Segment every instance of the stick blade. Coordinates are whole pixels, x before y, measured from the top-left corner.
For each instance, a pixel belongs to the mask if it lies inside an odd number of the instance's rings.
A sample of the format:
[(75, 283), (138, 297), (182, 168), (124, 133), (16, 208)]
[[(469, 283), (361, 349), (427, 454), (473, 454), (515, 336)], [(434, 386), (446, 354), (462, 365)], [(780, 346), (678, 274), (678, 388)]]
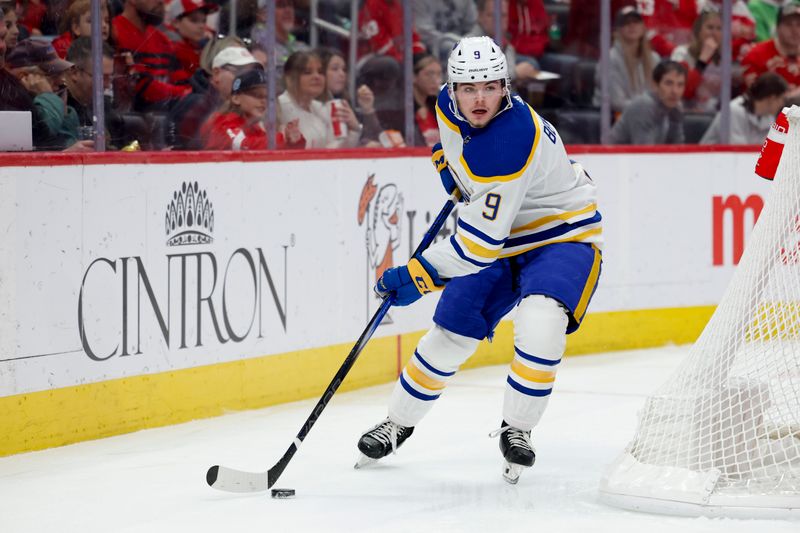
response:
[(223, 466), (215, 465), (210, 467), (207, 473), (206, 480), (209, 486), (222, 491), (238, 493), (245, 493), (262, 492), (268, 490), (267, 476), (267, 472), (247, 472), (229, 468)]

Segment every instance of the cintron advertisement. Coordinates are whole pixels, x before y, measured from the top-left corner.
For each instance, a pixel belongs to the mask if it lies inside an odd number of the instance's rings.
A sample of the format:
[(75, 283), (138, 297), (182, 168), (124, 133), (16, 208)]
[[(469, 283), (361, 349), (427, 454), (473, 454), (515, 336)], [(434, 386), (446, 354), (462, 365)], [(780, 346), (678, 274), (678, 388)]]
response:
[[(371, 287), (385, 269), (405, 263), (446, 198), (427, 157), (336, 159), (321, 156), (313, 160), (99, 164), (0, 168), (0, 431), (15, 436), (0, 446), (3, 455), (272, 403), (312, 396), (324, 387), (379, 304)], [(675, 154), (574, 153), (597, 183), (604, 226), (603, 272), (580, 337), (568, 341), (568, 354), (693, 341), (722, 295), (771, 186), (752, 173), (757, 153), (736, 151)], [(354, 373), (350, 388), (389, 381), (430, 323), (436, 296), (410, 309), (391, 309)], [(492, 345), (482, 346), (473, 365), (510, 360), (511, 329), (505, 324)], [(455, 214), (438, 238), (447, 238), (454, 229)]]

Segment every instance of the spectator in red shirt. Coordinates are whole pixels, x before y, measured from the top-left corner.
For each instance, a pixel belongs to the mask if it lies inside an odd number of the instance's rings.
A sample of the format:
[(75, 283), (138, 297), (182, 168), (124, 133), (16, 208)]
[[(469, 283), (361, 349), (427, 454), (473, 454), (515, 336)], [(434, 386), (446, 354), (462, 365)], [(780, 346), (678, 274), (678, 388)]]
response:
[[(403, 6), (401, 0), (366, 0), (359, 13), (359, 35), (364, 44), (360, 51), (360, 56), (375, 55), (387, 55), (402, 63), (404, 47), (403, 42)], [(415, 30), (412, 33), (412, 54), (425, 53), (425, 48)]]
[[(256, 67), (240, 73), (233, 82), (231, 96), (219, 111), (213, 114), (203, 126), (206, 149), (221, 150), (262, 150), (267, 148), (267, 137), (263, 121), (267, 110), (267, 80), (263, 69)], [(286, 124), (286, 141), (282, 133), (277, 133), (276, 144), (278, 149), (286, 148), (301, 149), (305, 147), (305, 141), (298, 127), (298, 119)]]
[(777, 73), (785, 79), (789, 85), (787, 100), (793, 103), (800, 99), (800, 5), (790, 4), (782, 7), (779, 11), (774, 38), (754, 45), (742, 61), (745, 85), (750, 86), (760, 74), (769, 71)]
[(518, 55), (517, 60), (522, 60), (524, 55), (530, 58), (540, 58), (544, 53), (549, 41), (548, 31), (550, 23), (549, 18), (542, 0), (510, 0), (509, 9), (509, 25), (510, 41)]
[(688, 72), (684, 94), (684, 110), (698, 112), (716, 112), (719, 102), (722, 79), (722, 73), (720, 63), (721, 57), (720, 50), (722, 39), (722, 21), (719, 13), (715, 11), (703, 11), (693, 24), (691, 42), (687, 45), (679, 45), (673, 49), (671, 59), (683, 63)]
[[(69, 7), (63, 20), (62, 27), (63, 33), (54, 39), (52, 44), (61, 59), (65, 58), (68, 50), (72, 42), (76, 39), (83, 36), (87, 37), (91, 35), (91, 0), (76, 0)], [(107, 41), (110, 33), (109, 15), (107, 5), (104, 0), (101, 4), (102, 21), (101, 26), (103, 41)]]
[(256, 60), (244, 47), (243, 43), (235, 37), (228, 37), (208, 43), (203, 54), (211, 58), (210, 63), (198, 69), (189, 81), (192, 92), (180, 100), (170, 111), (170, 122), (174, 125), (175, 139), (175, 146), (180, 149), (199, 150), (206, 143), (200, 134), (201, 127), (212, 113), (230, 98), (232, 84), (237, 75), (257, 64)]
[(135, 76), (133, 91), (133, 108), (138, 111), (167, 110), (172, 103), (192, 90), (186, 85), (176, 85), (170, 79), (177, 67), (173, 47), (168, 37), (158, 29), (164, 18), (164, 0), (126, 0), (122, 14), (112, 20), (112, 29), (118, 48), (118, 53), (128, 54), (132, 61), (128, 68)]
[(23, 0), (18, 3), (19, 15), (19, 24), (25, 28), (29, 35), (34, 35), (38, 36), (42, 35), (41, 27), (44, 19), (47, 13), (47, 7), (42, 0)]
[[(564, 40), (565, 44), (564, 52), (577, 56), (595, 59), (599, 57), (600, 23), (601, 16), (600, 9), (600, 2), (580, 2), (572, 1), (570, 5), (570, 9), (567, 24), (567, 34)], [(611, 10), (612, 16), (625, 6), (636, 6), (636, 2), (632, 0), (611, 0)]]
[[(399, 0), (365, 0), (359, 14), (360, 59), (357, 65), (359, 85), (366, 84), (374, 94), (377, 110), (381, 123), (402, 130), (403, 118), (401, 79), (404, 50), (403, 16), (403, 2)], [(412, 54), (424, 53), (426, 49), (415, 29), (412, 33)]]
[(648, 34), (653, 50), (663, 57), (669, 57), (676, 45), (688, 43), (691, 37), (691, 28), (698, 14), (697, 0), (637, 0), (637, 6), (639, 11), (643, 16), (645, 24), (649, 30)]
[(168, 17), (170, 21), (165, 27), (167, 37), (171, 40), (179, 66), (172, 74), (172, 82), (185, 85), (200, 65), (200, 55), (206, 36), (207, 28), (206, 23), (208, 14), (218, 11), (218, 5), (206, 3), (205, 0), (172, 0), (168, 9)]

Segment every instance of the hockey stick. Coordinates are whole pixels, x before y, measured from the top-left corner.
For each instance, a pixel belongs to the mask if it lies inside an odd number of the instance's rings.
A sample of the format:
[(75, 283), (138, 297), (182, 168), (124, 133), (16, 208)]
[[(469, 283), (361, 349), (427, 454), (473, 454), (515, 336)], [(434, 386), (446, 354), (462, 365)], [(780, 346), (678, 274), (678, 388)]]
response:
[[(208, 484), (215, 489), (231, 492), (258, 492), (267, 490), (274, 485), (349, 372), (376, 329), (394, 302), (393, 296), (386, 296), (319, 400), (292, 443), (277, 463), (266, 472), (246, 472), (218, 465), (209, 468), (206, 478)], [(414, 253), (416, 255), (427, 249), (441, 229), (458, 201), (460, 194), (457, 189), (449, 198), (424, 236)]]

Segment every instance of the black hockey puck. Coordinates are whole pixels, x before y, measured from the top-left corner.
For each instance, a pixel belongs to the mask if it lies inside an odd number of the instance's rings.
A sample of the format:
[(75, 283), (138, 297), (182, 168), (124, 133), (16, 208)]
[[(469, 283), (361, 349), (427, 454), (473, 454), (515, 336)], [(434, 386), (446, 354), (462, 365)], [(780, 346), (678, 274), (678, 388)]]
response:
[(291, 498), (295, 496), (295, 489), (276, 488), (271, 490), (271, 497), (274, 498), (284, 499)]

